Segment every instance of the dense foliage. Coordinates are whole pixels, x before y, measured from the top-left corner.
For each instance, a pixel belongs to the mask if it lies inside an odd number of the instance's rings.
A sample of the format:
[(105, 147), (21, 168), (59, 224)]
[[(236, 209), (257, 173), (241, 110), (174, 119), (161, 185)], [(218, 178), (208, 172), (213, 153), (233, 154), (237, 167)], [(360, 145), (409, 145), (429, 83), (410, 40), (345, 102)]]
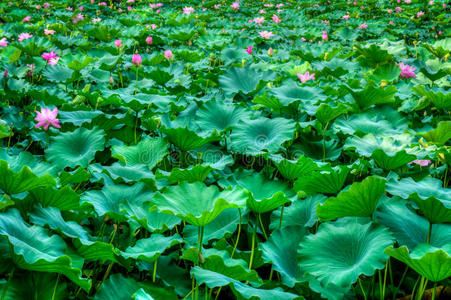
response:
[(451, 194), (449, 185), (451, 153), (450, 36), (450, 9), (444, 1), (397, 0), (393, 1), (162, 1), (36, 1), (0, 1), (0, 299), (270, 299), (393, 299), (408, 295), (420, 300), (424, 293), (435, 299), (444, 298), (451, 274)]

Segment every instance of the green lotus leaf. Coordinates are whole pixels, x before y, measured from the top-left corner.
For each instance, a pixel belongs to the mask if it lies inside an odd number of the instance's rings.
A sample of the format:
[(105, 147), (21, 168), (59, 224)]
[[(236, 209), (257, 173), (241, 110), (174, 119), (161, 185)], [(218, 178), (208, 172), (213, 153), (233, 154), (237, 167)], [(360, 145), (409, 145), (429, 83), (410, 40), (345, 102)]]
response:
[(313, 68), (318, 71), (325, 75), (330, 75), (338, 77), (354, 72), (358, 69), (359, 65), (357, 62), (350, 62), (345, 59), (342, 59), (334, 57), (330, 60), (325, 60), (313, 62)]
[(35, 272), (30, 272), (24, 276), (16, 276), (9, 281), (8, 284), (0, 284), (0, 294), (4, 296), (4, 300), (31, 299), (35, 298), (38, 299), (45, 299), (64, 300), (68, 298), (67, 283), (65, 282), (59, 282), (58, 286), (55, 289), (55, 284), (58, 275), (49, 273)]
[(150, 203), (145, 202), (140, 206), (136, 206), (131, 213), (131, 219), (135, 220), (139, 225), (146, 229), (150, 232), (155, 233), (162, 233), (170, 229), (174, 228), (175, 225), (181, 223), (181, 219), (179, 217), (172, 215), (158, 212), (154, 206)]
[(399, 135), (392, 137), (389, 136), (377, 137), (372, 134), (368, 134), (361, 138), (355, 136), (348, 138), (345, 143), (345, 149), (354, 148), (360, 154), (366, 157), (372, 157), (381, 168), (388, 170), (393, 170), (405, 165), (410, 162), (416, 159), (416, 152), (408, 147), (413, 141), (413, 137), (406, 135)]
[(291, 80), (287, 80), (279, 87), (271, 89), (271, 94), (275, 96), (280, 102), (283, 106), (287, 106), (297, 101), (303, 104), (311, 103), (313, 104), (321, 100), (325, 99), (322, 89), (317, 87), (307, 87), (309, 86), (301, 87), (295, 82)]
[(258, 213), (264, 213), (272, 210), (286, 203), (290, 202), (294, 199), (295, 195), (294, 191), (292, 191), (286, 182), (266, 179), (262, 173), (249, 173), (251, 174), (238, 173), (230, 182), (223, 180), (219, 183), (224, 186), (231, 186), (238, 185), (245, 190), (247, 197), (246, 206), (251, 210)]
[(301, 242), (298, 251), (298, 259), (301, 270), (314, 276), (319, 280), (328, 284), (332, 283), (340, 287), (345, 287), (350, 288), (353, 283), (355, 283), (360, 275), (372, 276), (377, 269), (383, 269), (387, 258), (383, 251), (393, 243), (393, 239), (387, 228), (369, 223), (365, 224), (361, 224), (355, 219), (342, 219), (341, 222), (329, 223), (322, 223), (319, 227), (317, 233), (309, 235)]
[(98, 171), (100, 172), (107, 173), (116, 183), (120, 183), (124, 182), (127, 183), (142, 182), (154, 190), (156, 189), (155, 182), (155, 175), (149, 170), (147, 166), (143, 164), (139, 164), (132, 166), (122, 165), (119, 161), (109, 166), (98, 166)]
[[(293, 201), (291, 205), (283, 208), (283, 217), (282, 214), (282, 208), (277, 209), (271, 214), (271, 218), (270, 229), (283, 228), (296, 226), (299, 227), (310, 227), (314, 225), (318, 219), (316, 214), (316, 210), (319, 203), (323, 203), (327, 198), (327, 197), (321, 194), (315, 194), (304, 199), (300, 199)], [(281, 215), (282, 217), (282, 223), (280, 223)]]
[(2, 62), (7, 63), (12, 63), (16, 62), (20, 58), (22, 51), (21, 49), (15, 47), (10, 45), (11, 46), (6, 47), (1, 53), (1, 58)]
[(13, 172), (20, 172), (23, 167), (26, 166), (31, 169), (31, 170), (35, 175), (40, 176), (47, 174), (56, 176), (57, 174), (54, 166), (51, 165), (38, 159), (37, 156), (33, 155), (30, 153), (25, 151), (21, 151), (18, 155), (8, 155), (5, 149), (0, 149), (0, 159), (6, 161)]
[(140, 288), (137, 292), (132, 295), (132, 299), (137, 300), (154, 300), (154, 298), (150, 295), (142, 288)]
[(362, 89), (349, 89), (349, 90), (355, 101), (362, 110), (366, 109), (373, 105), (380, 104), (391, 103), (395, 101), (394, 96), (397, 91), (396, 86), (380, 87), (376, 87), (369, 85)]
[(0, 236), (4, 237), (8, 242), (10, 246), (10, 253), (15, 265), (20, 268), (32, 271), (50, 272), (63, 274), (86, 291), (89, 291), (91, 284), (90, 280), (81, 278), (82, 272), (83, 260), (78, 257), (66, 254), (67, 246), (59, 236), (55, 235), (49, 236), (45, 230), (41, 227), (35, 226), (30, 226), (25, 223), (17, 209), (12, 209), (7, 212), (0, 215)]
[(324, 124), (328, 123), (341, 115), (346, 113), (348, 112), (348, 108), (344, 105), (340, 103), (336, 106), (332, 106), (328, 104), (321, 104), (316, 111), (316, 118), (323, 124)]
[(342, 147), (339, 142), (339, 139), (334, 138), (326, 141), (320, 140), (313, 140), (306, 138), (301, 138), (302, 143), (297, 143), (293, 144), (292, 149), (296, 156), (303, 155), (312, 159), (315, 161), (320, 162), (324, 160), (334, 161), (338, 159), (342, 152)]
[(254, 298), (263, 300), (280, 299), (294, 299), (299, 296), (285, 291), (279, 288), (271, 289), (259, 289), (246, 284), (242, 283), (227, 276), (208, 270), (203, 269), (197, 266), (191, 269), (191, 273), (196, 279), (199, 284), (206, 284), (209, 288), (220, 287), (229, 285), (234, 293), (237, 294), (243, 298), (246, 299)]
[(62, 211), (66, 210), (70, 210), (79, 208), (80, 196), (73, 190), (69, 186), (65, 186), (59, 189), (51, 187), (46, 187), (38, 188), (31, 190), (26, 198), (30, 203), (32, 205), (36, 203), (40, 203), (44, 207), (54, 206)]
[(219, 82), (220, 86), (225, 93), (232, 96), (240, 92), (247, 94), (252, 94), (257, 88), (262, 86), (262, 82), (272, 80), (274, 76), (270, 75), (268, 78), (268, 74), (261, 72), (256, 71), (255, 69), (247, 68), (239, 68), (233, 67), (229, 69), (223, 74), (219, 76)]
[(450, 138), (451, 140), (451, 121), (442, 121), (438, 123), (437, 128), (425, 133), (420, 133), (420, 135), (424, 137), (429, 143), (437, 144), (439, 146), (444, 145)]
[(4, 194), (0, 194), (0, 209), (2, 210), (7, 207), (15, 204), (15, 203), (8, 195)]
[(208, 166), (199, 165), (195, 165), (189, 167), (186, 169), (173, 168), (169, 174), (169, 172), (159, 171), (157, 172), (156, 177), (157, 179), (166, 178), (170, 184), (178, 183), (184, 181), (190, 182), (190, 183), (198, 181), (202, 182), (206, 179), (208, 175), (213, 169), (212, 167)]
[(385, 253), (405, 263), (422, 276), (431, 281), (436, 282), (443, 280), (451, 276), (451, 244), (447, 244), (445, 247), (439, 248), (426, 244), (419, 244), (410, 254), (407, 247), (403, 246), (399, 248), (395, 248), (391, 247), (385, 250)]
[(6, 121), (0, 119), (0, 139), (2, 139), (8, 137), (13, 136), (13, 131), (12, 131), (10, 126), (9, 125)]
[(153, 193), (146, 189), (143, 183), (137, 183), (132, 186), (108, 184), (104, 186), (102, 190), (91, 190), (85, 193), (81, 197), (81, 202), (85, 204), (89, 204), (93, 206), (98, 216), (103, 216), (107, 215), (112, 218), (118, 221), (127, 221), (134, 213), (135, 209), (139, 209), (144, 203), (150, 201), (152, 198)]
[(254, 155), (262, 154), (266, 152), (274, 153), (281, 149), (281, 145), (285, 142), (293, 139), (295, 130), (295, 124), (290, 120), (282, 118), (269, 119), (263, 118), (252, 120), (246, 120), (236, 126), (230, 137), (232, 150), (240, 153)]
[[(203, 244), (208, 244), (210, 240), (216, 239), (218, 240), (224, 237), (228, 237), (235, 232), (237, 228), (240, 221), (239, 213), (237, 209), (226, 209), (211, 222), (204, 226)], [(183, 229), (183, 236), (186, 241), (192, 244), (198, 243), (198, 227), (190, 225), (186, 225)], [(242, 216), (241, 224), (244, 224), (244, 216)]]
[[(161, 279), (166, 286), (173, 288), (178, 295), (183, 297), (189, 293), (192, 287), (192, 281), (187, 270), (178, 266), (176, 261), (174, 261), (170, 255), (168, 256), (160, 256), (158, 260), (157, 273), (156, 271), (157, 276)], [(152, 265), (148, 263), (146, 264), (153, 269), (153, 263)]]
[(359, 34), (358, 32), (354, 30), (354, 32), (351, 28), (347, 27), (342, 27), (342, 28), (334, 33), (335, 36), (340, 39), (349, 41), (356, 40)]
[(385, 179), (373, 176), (369, 176), (361, 182), (354, 182), (349, 189), (342, 190), (337, 197), (328, 198), (324, 204), (320, 204), (317, 208), (317, 214), (320, 220), (327, 221), (347, 216), (367, 217), (371, 217), (375, 210), (379, 200), (384, 193), (385, 187)]
[(354, 45), (357, 56), (358, 55), (357, 59), (363, 67), (364, 66), (375, 67), (394, 60), (394, 56), (392, 55), (386, 50), (375, 44), (369, 44), (364, 46), (356, 44)]
[(138, 282), (131, 278), (124, 277), (121, 273), (110, 275), (107, 280), (103, 283), (99, 291), (95, 295), (93, 299), (98, 300), (109, 300), (113, 299), (118, 300), (130, 300), (135, 293), (142, 289), (151, 296), (156, 299), (160, 299), (177, 300), (178, 298), (172, 290), (168, 288), (163, 288), (155, 285), (151, 283)]
[(234, 259), (230, 257), (229, 253), (225, 250), (219, 250), (212, 248), (203, 250), (202, 254), (205, 260), (201, 268), (215, 272), (236, 280), (241, 281), (260, 282), (261, 280), (255, 270), (249, 270), (247, 262), (241, 259)]
[(124, 251), (120, 254), (125, 258), (131, 258), (137, 260), (141, 260), (149, 262), (154, 262), (166, 249), (183, 242), (180, 236), (177, 234), (167, 237), (160, 234), (152, 234), (150, 238), (147, 238), (138, 240), (134, 246), (130, 246)]
[(280, 159), (273, 159), (274, 162), (278, 170), (283, 177), (289, 180), (294, 180), (298, 178), (309, 174), (314, 171), (319, 170), (318, 165), (311, 159), (302, 155), (296, 160)]
[(86, 67), (92, 62), (95, 60), (93, 58), (86, 55), (84, 55), (80, 53), (73, 54), (69, 53), (62, 58), (62, 61), (66, 63), (69, 68), (76, 71), (80, 71)]
[(66, 83), (67, 82), (72, 78), (73, 72), (72, 70), (62, 65), (57, 64), (53, 66), (47, 65), (42, 73), (44, 77), (48, 80), (52, 82), (62, 83)]
[(77, 249), (77, 252), (87, 260), (99, 260), (103, 262), (108, 261), (117, 261), (115, 257), (119, 253), (114, 248), (112, 244), (105, 243), (100, 241), (96, 241), (81, 225), (73, 221), (65, 221), (59, 210), (54, 207), (49, 207), (43, 208), (38, 204), (29, 215), (31, 223), (42, 226), (48, 225), (51, 229), (62, 233), (69, 238), (78, 239), (73, 243)]
[(161, 193), (157, 193), (151, 200), (157, 207), (160, 212), (176, 215), (185, 221), (196, 226), (204, 226), (212, 221), (224, 210), (230, 208), (237, 208), (244, 207), (245, 202), (247, 197), (244, 191), (238, 189), (221, 191), (215, 186), (207, 186), (201, 182), (190, 183), (184, 182), (176, 186), (169, 187)]
[(425, 87), (425, 86), (420, 85), (412, 88), (412, 91), (423, 97), (424, 97), (434, 104), (434, 106), (438, 108), (438, 109), (449, 110), (451, 109), (451, 94), (446, 92), (445, 90), (430, 90)]
[[(429, 221), (423, 217), (416, 214), (413, 210), (408, 208), (408, 202), (404, 200), (395, 198), (389, 199), (388, 198), (379, 205), (375, 214), (375, 220), (380, 223), (388, 227), (393, 233), (399, 245), (403, 245), (407, 246), (409, 250), (413, 250), (418, 245), (427, 242), (429, 227)], [(451, 224), (432, 224), (430, 239), (430, 245), (440, 248), (451, 242)]]
[(60, 173), (59, 177), (60, 183), (63, 186), (71, 183), (76, 184), (89, 180), (91, 178), (91, 174), (81, 167), (79, 167), (74, 171), (70, 171), (68, 172), (64, 170)]
[(220, 140), (221, 138), (217, 131), (196, 132), (186, 127), (166, 128), (164, 125), (161, 129), (162, 132), (166, 134), (170, 142), (180, 148), (181, 150), (186, 151), (192, 150), (200, 147), (206, 144), (211, 142)]
[(127, 166), (132, 167), (142, 165), (146, 166), (151, 169), (160, 161), (167, 155), (168, 151), (167, 147), (167, 143), (163, 140), (159, 138), (150, 138), (142, 140), (138, 144), (131, 146), (112, 146), (112, 156), (118, 159)]
[(49, 146), (45, 153), (48, 160), (60, 168), (69, 167), (73, 168), (79, 165), (85, 168), (88, 166), (89, 162), (93, 160), (97, 151), (103, 150), (105, 141), (104, 135), (105, 135), (104, 131), (99, 129), (94, 129), (90, 130), (85, 128), (79, 128), (71, 132), (60, 133), (60, 134), (52, 138)]
[(405, 199), (409, 199), (415, 202), (422, 213), (427, 219), (433, 223), (451, 222), (451, 197), (448, 189), (442, 187), (442, 182), (438, 179), (430, 177), (423, 178), (423, 180), (416, 182), (411, 178), (404, 178), (398, 181), (393, 177), (387, 184), (387, 192)]
[(18, 172), (14, 172), (9, 166), (7, 162), (3, 160), (0, 160), (0, 189), (9, 194), (16, 194), (35, 189), (35, 188), (42, 187), (56, 186), (55, 179), (51, 175), (47, 174), (39, 177), (33, 173), (29, 167), (23, 166)]
[(309, 175), (301, 177), (295, 181), (294, 186), (294, 190), (298, 191), (302, 191), (309, 195), (316, 194), (314, 193), (334, 194), (338, 193), (342, 188), (347, 177), (350, 171), (350, 169), (344, 166), (337, 166), (328, 171), (314, 172)]
[[(397, 111), (387, 106), (376, 108), (373, 110), (351, 115), (347, 119), (343, 116), (335, 120), (333, 125), (333, 129), (336, 133), (340, 131), (346, 134), (352, 135), (358, 133), (368, 134), (370, 133), (375, 136), (382, 135), (395, 135), (404, 133), (408, 128), (408, 121)], [(359, 134), (357, 135), (361, 136), (363, 135)]]
[(208, 130), (215, 129), (219, 131), (223, 131), (228, 130), (236, 126), (239, 122), (241, 120), (248, 118), (249, 114), (243, 108), (236, 105), (232, 102), (209, 101), (202, 106), (196, 113), (196, 124), (203, 130)]
[(263, 253), (263, 258), (266, 263), (271, 263), (274, 269), (280, 273), (282, 278), (282, 283), (289, 287), (294, 287), (294, 286), (301, 276), (301, 271), (297, 262), (297, 247), (304, 236), (305, 230), (299, 227), (284, 227), (283, 229), (279, 229), (273, 232), (272, 233), (270, 239), (260, 245)]
[(369, 77), (370, 78), (376, 82), (379, 83), (383, 81), (390, 82), (396, 80), (399, 76), (401, 72), (401, 70), (397, 64), (393, 63), (389, 63), (391, 64), (387, 64), (381, 65), (375, 68)]

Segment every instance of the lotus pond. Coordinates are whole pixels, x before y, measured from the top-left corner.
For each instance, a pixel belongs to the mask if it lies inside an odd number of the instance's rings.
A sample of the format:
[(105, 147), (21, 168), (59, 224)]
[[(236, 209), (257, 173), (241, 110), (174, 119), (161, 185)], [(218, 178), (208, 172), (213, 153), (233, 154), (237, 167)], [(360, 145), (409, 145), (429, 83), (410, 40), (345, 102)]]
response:
[(141, 1), (1, 0), (0, 11), (0, 300), (37, 299), (271, 299), (450, 299), (451, 255), (451, 215), (450, 164), (451, 160), (450, 9), (447, 1), (396, 0), (390, 1), (275, 1)]

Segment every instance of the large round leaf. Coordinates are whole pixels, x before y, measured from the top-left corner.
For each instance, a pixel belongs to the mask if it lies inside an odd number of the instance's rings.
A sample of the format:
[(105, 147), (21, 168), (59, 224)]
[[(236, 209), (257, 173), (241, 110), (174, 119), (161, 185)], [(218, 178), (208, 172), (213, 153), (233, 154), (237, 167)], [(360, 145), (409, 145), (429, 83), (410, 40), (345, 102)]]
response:
[(61, 168), (68, 167), (76, 167), (78, 164), (85, 168), (94, 158), (96, 152), (104, 149), (104, 131), (99, 129), (94, 129), (90, 130), (85, 128), (79, 128), (71, 132), (60, 133), (60, 134), (52, 138), (49, 147), (46, 151), (46, 156), (49, 161)]
[(264, 80), (268, 80), (264, 73), (256, 71), (255, 69), (245, 68), (240, 68), (232, 67), (223, 75), (219, 76), (219, 80), (220, 86), (224, 91), (227, 94), (232, 96), (239, 92), (241, 92), (245, 94), (249, 94), (255, 91), (259, 85), (260, 81)]
[(221, 192), (216, 186), (210, 186), (208, 187), (204, 184), (199, 182), (191, 183), (184, 182), (179, 185), (169, 187), (161, 193), (157, 193), (151, 200), (157, 207), (160, 212), (172, 214), (177, 216), (189, 223), (196, 226), (204, 226), (212, 221), (224, 210), (230, 208), (236, 208), (243, 207), (247, 198), (244, 191), (236, 189), (232, 190), (225, 190)]
[(264, 118), (260, 118), (255, 120), (246, 120), (236, 126), (231, 135), (231, 146), (233, 151), (244, 154), (256, 155), (266, 153), (264, 152), (274, 153), (281, 149), (281, 145), (285, 142), (292, 139), (294, 137), (295, 127), (294, 123), (288, 119), (280, 118), (270, 119)]
[(419, 244), (410, 254), (407, 247), (405, 246), (398, 248), (391, 247), (384, 252), (408, 265), (408, 266), (427, 279), (436, 282), (443, 280), (447, 278), (451, 277), (451, 244), (448, 244), (441, 248), (437, 248), (427, 244)]
[(326, 221), (348, 216), (371, 217), (381, 196), (383, 195), (385, 187), (385, 180), (381, 178), (370, 176), (365, 179), (361, 182), (356, 182), (352, 184), (348, 190), (344, 190), (335, 197), (329, 198), (324, 204), (320, 204), (317, 209), (317, 215), (321, 220)]
[(232, 102), (209, 101), (202, 106), (196, 113), (196, 117), (198, 126), (203, 130), (208, 130), (215, 129), (219, 131), (224, 131), (229, 129), (237, 125), (239, 121), (247, 118), (249, 114), (242, 108), (236, 105)]
[(117, 158), (126, 165), (131, 167), (139, 165), (144, 165), (151, 169), (167, 154), (167, 145), (164, 140), (157, 138), (149, 138), (141, 140), (138, 144), (131, 146), (116, 146), (112, 147), (112, 151), (113, 157)]
[(318, 280), (344, 287), (349, 287), (356, 282), (360, 275), (372, 276), (377, 269), (383, 269), (387, 258), (383, 250), (393, 243), (393, 239), (387, 228), (381, 226), (377, 226), (371, 223), (361, 224), (355, 219), (348, 219), (333, 223), (325, 223), (321, 224), (316, 234), (307, 236), (300, 244), (298, 252), (299, 263), (301, 270), (315, 276)]

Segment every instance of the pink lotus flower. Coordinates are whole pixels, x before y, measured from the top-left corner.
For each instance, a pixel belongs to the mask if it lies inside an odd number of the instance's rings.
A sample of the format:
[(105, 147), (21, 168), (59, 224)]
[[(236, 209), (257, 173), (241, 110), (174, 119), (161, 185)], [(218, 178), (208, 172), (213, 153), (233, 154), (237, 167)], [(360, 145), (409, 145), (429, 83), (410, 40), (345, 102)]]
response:
[(263, 23), (264, 23), (265, 20), (264, 17), (256, 17), (258, 18), (254, 18), (253, 21), (254, 22), (260, 25)]
[(359, 28), (359, 29), (363, 30), (361, 29), (365, 29), (369, 26), (365, 23), (364, 23), (360, 25)]
[(36, 5), (36, 9), (39, 10), (41, 9), (41, 6), (40, 5)]
[(403, 1), (407, 4), (410, 4), (411, 2), (411, 0), (405, 0)]
[(261, 35), (260, 36), (266, 39), (269, 39), (275, 35), (271, 32), (265, 31), (261, 31), (263, 32), (257, 32)]
[(261, 9), (257, 12), (260, 14), (264, 14), (267, 12), (265, 10)]
[(214, 4), (214, 9), (217, 10), (220, 8), (221, 4), (216, 4), (215, 6)]
[(20, 35), (19, 33), (18, 40), (20, 42), (26, 39), (33, 37), (34, 36), (28, 33), (21, 33)]
[(282, 20), (280, 19), (279, 18), (277, 15), (273, 14), (272, 19), (275, 23), (279, 24)]
[(325, 41), (329, 40), (328, 39), (327, 31), (322, 31), (322, 39)]
[(1, 40), (0, 38), (0, 47), (7, 47), (8, 43), (9, 43), (6, 38), (2, 38)]
[(272, 56), (274, 52), (273, 48), (271, 46), (268, 50), (268, 56)]
[(342, 19), (347, 20), (350, 18), (350, 15), (346, 14), (347, 15), (342, 16)]
[(150, 45), (151, 43), (152, 45), (152, 40), (153, 40), (151, 36), (148, 36), (146, 39), (146, 43)]
[(392, 13), (392, 9), (388, 9), (388, 13), (391, 14)]
[(41, 108), (41, 112), (35, 111), (37, 115), (35, 119), (39, 123), (35, 125), (35, 128), (43, 127), (44, 130), (48, 130), (49, 126), (52, 126), (56, 128), (61, 128), (59, 121), (56, 117), (57, 117), (58, 113), (58, 108), (55, 108), (52, 110), (44, 108)]
[(429, 5), (431, 6), (434, 5), (434, 1), (429, 1)]
[(52, 66), (56, 65), (58, 62), (60, 58), (61, 57), (57, 57), (53, 58), (52, 57), (49, 61), (48, 59), (48, 64)]
[(140, 55), (141, 54), (133, 54), (132, 59), (132, 61), (133, 65), (138, 66), (140, 66), (142, 63), (142, 59)]
[(27, 64), (28, 68), (29, 66), (30, 72), (29, 70), (28, 75), (33, 76), (34, 70), (36, 67), (36, 65), (34, 64)]
[(171, 50), (165, 50), (164, 53), (165, 58), (170, 59), (172, 59), (173, 58), (173, 54)]
[(194, 8), (192, 7), (184, 7), (183, 10), (183, 14), (185, 14), (189, 15), (194, 12)]
[(412, 78), (416, 78), (416, 74), (413, 72), (417, 69), (415, 67), (408, 65), (405, 64), (401, 62), (397, 65), (400, 67), (401, 71), (400, 77), (406, 79)]
[(311, 74), (310, 75), (309, 71), (307, 71), (303, 74), (297, 73), (297, 77), (301, 80), (302, 83), (304, 83), (310, 80), (315, 80), (315, 73)]
[(400, 7), (396, 7), (395, 10), (396, 13), (400, 13), (402, 10), (402, 8)]
[(51, 5), (50, 4), (46, 2), (46, 3), (43, 4), (43, 8), (46, 9), (50, 8)]
[(52, 35), (57, 31), (54, 30), (44, 29), (44, 34), (47, 35)]
[(44, 53), (40, 56), (45, 60), (49, 60), (53, 58), (56, 58), (57, 57), (57, 53), (52, 51), (48, 53)]
[(119, 48), (123, 46), (122, 44), (122, 40), (120, 39), (118, 39), (114, 41), (116, 47)]
[(390, 20), (389, 23), (391, 25), (393, 25), (394, 24), (392, 20)]
[(92, 21), (95, 25), (96, 24), (102, 20), (101, 18), (93, 18)]
[(237, 1), (235, 1), (231, 6), (233, 10), (239, 10), (240, 6), (239, 2)]
[(417, 160), (419, 159), (415, 160), (409, 163), (409, 165), (414, 164), (416, 164), (422, 167), (428, 166), (428, 165), (432, 163), (432, 161), (428, 160)]
[(425, 13), (423, 11), (419, 11), (418, 13), (417, 11), (417, 18), (421, 18), (421, 15), (422, 17)]
[(25, 16), (27, 17), (23, 18), (22, 22), (29, 22), (31, 20), (31, 16)]
[(246, 49), (245, 50), (248, 54), (252, 54), (252, 50), (253, 48), (254, 47), (250, 46)]

